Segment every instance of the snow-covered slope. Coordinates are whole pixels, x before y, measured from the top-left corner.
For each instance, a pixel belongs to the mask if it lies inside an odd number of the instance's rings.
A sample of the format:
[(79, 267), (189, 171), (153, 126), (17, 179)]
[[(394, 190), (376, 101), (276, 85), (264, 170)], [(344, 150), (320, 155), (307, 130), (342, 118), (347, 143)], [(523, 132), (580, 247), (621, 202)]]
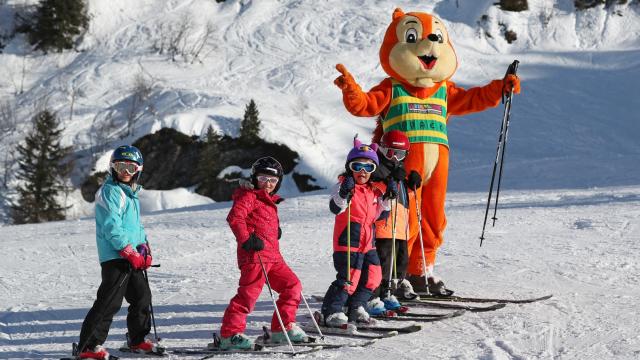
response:
[[(510, 191), (505, 193), (496, 228), (490, 228), (482, 249), (477, 246), (484, 207), (484, 193), (452, 194), (448, 201), (449, 227), (438, 261), (438, 272), (458, 294), (514, 298), (554, 294), (552, 299), (535, 304), (515, 305), (490, 313), (468, 313), (458, 318), (426, 325), (421, 332), (381, 341), (366, 350), (323, 351), (305, 358), (332, 359), (374, 358), (421, 359), (637, 359), (640, 346), (637, 299), (640, 294), (640, 274), (637, 260), (640, 254), (640, 188), (632, 187), (600, 190), (550, 191)], [(93, 218), (70, 221), (2, 227), (3, 260), (0, 264), (0, 358), (29, 359), (58, 358), (68, 353), (71, 342), (77, 341), (82, 320), (93, 301), (100, 277), (95, 247)], [(236, 269), (235, 240), (225, 221), (229, 203), (220, 203), (189, 209), (154, 213), (143, 218), (156, 260), (162, 266), (149, 271), (158, 333), (170, 347), (201, 345), (209, 341), (212, 331), (218, 331), (223, 311), (236, 289), (239, 273)], [(283, 235), (281, 246), (284, 256), (302, 281), (305, 295), (322, 294), (335, 277), (331, 258), (333, 218), (328, 210), (326, 194), (289, 199), (280, 206)], [(258, 335), (262, 325), (268, 325), (273, 307), (265, 288), (254, 313), (248, 318), (248, 335)], [(106, 346), (113, 348), (122, 344), (126, 330), (125, 307), (114, 321)], [(298, 321), (305, 321), (306, 308), (299, 308)]]
[[(376, 57), (382, 36), (396, 5), (408, 10), (433, 11), (447, 21), (461, 65), (453, 79), (461, 86), (478, 86), (501, 76), (513, 58), (521, 61), (519, 73), (523, 81), (523, 93), (514, 100), (504, 186), (513, 189), (535, 188), (550, 189), (637, 184), (640, 124), (633, 108), (635, 87), (640, 77), (640, 10), (637, 2), (605, 9), (599, 7), (576, 13), (570, 0), (529, 0), (531, 10), (519, 13), (502, 12), (492, 0), (415, 2), (363, 1), (264, 1), (230, 0), (221, 4), (208, 0), (89, 1), (91, 26), (79, 45), (79, 52), (21, 57), (25, 50), (22, 36), (11, 42), (0, 56), (0, 66), (7, 75), (0, 79), (0, 90), (3, 100), (18, 107), (19, 131), (1, 138), (0, 151), (9, 152), (23, 137), (35, 104), (46, 103), (58, 113), (66, 127), (64, 144), (74, 144), (77, 154), (74, 184), (79, 184), (95, 165), (89, 155), (96, 127), (112, 118), (115, 123), (107, 148), (168, 126), (190, 134), (200, 134), (210, 125), (227, 134), (236, 135), (245, 103), (255, 98), (263, 121), (263, 135), (267, 140), (283, 142), (301, 155), (300, 171), (314, 175), (322, 186), (330, 184), (341, 167), (345, 153), (355, 132), (367, 139), (373, 127), (373, 118), (354, 118), (343, 109), (339, 90), (331, 82), (337, 75), (333, 65), (343, 62), (366, 90), (385, 77)], [(450, 138), (452, 144), (450, 189), (454, 191), (477, 191), (487, 188), (502, 113), (500, 108), (479, 114), (451, 119)], [(198, 59), (177, 57), (175, 62), (157, 50), (182, 23), (189, 26), (186, 49), (199, 43), (209, 24), (210, 32)], [(134, 135), (123, 138), (135, 79), (140, 76), (152, 89), (148, 105), (136, 125)], [(517, 33), (518, 40), (510, 45), (502, 38), (500, 25)], [(86, 213), (76, 195), (76, 214)], [(22, 82), (25, 92), (14, 97)], [(71, 115), (70, 99), (75, 99)]]

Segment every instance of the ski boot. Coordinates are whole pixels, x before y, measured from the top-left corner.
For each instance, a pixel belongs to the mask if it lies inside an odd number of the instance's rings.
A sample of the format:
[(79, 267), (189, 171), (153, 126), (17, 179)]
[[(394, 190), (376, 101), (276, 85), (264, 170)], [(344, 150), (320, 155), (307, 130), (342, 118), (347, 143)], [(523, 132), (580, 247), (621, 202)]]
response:
[(414, 291), (420, 293), (426, 293), (427, 291), (427, 282), (425, 276), (417, 275), (409, 275), (408, 280)]
[(393, 294), (389, 296), (382, 299), (384, 307), (387, 310), (396, 311), (402, 308), (402, 306), (398, 300)]
[(363, 306), (359, 306), (358, 308), (354, 309), (351, 310), (349, 314), (349, 321), (352, 322), (369, 325), (374, 325), (378, 322), (377, 321), (369, 315), (369, 313), (365, 310)]
[[(289, 323), (289, 329), (286, 333), (292, 343), (305, 343), (309, 341), (309, 337), (307, 335), (304, 330), (303, 330), (295, 323)], [(270, 339), (272, 343), (287, 343), (286, 337), (284, 331), (274, 331), (271, 335), (271, 339)]]
[(399, 299), (404, 300), (419, 300), (420, 298), (419, 296), (414, 290), (411, 283), (407, 279), (403, 279), (399, 284), (397, 289), (395, 292), (395, 294)]
[(454, 292), (454, 291), (446, 288), (443, 281), (434, 277), (428, 277), (427, 280), (429, 293), (435, 296), (451, 296)]
[(108, 360), (110, 356), (106, 348), (105, 349), (102, 345), (98, 345), (92, 348), (87, 347), (81, 352), (77, 355), (81, 359), (91, 359), (104, 360)]
[(161, 355), (165, 353), (165, 348), (152, 341), (146, 338), (144, 341), (138, 344), (134, 345), (129, 345), (128, 347), (130, 351), (134, 353), (149, 354)]
[[(347, 325), (348, 321), (348, 319), (346, 315), (342, 312), (336, 312), (325, 317), (324, 320), (324, 324), (328, 327), (341, 328)], [(317, 322), (320, 324), (323, 322)]]
[(219, 350), (254, 350), (254, 342), (248, 337), (242, 333), (238, 333), (240, 334), (235, 334), (229, 337), (221, 337), (219, 344)]
[(367, 311), (370, 316), (380, 316), (384, 315), (387, 309), (386, 310), (385, 303), (379, 298), (377, 297), (367, 302)]

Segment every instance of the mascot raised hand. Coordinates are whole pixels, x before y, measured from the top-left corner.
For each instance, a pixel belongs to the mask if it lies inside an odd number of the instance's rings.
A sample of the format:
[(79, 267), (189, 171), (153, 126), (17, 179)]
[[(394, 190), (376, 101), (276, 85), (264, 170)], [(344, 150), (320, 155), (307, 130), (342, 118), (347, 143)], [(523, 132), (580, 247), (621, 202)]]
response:
[[(418, 225), (418, 216), (415, 203), (410, 204), (410, 226), (408, 278), (415, 290), (445, 295), (452, 293), (434, 273), (436, 253), (443, 242), (446, 219), (444, 208), (449, 166), (449, 147), (447, 133), (448, 116), (478, 112), (498, 105), (503, 94), (512, 91), (520, 93), (520, 81), (515, 75), (507, 75), (504, 79), (494, 80), (485, 86), (466, 89), (457, 86), (450, 80), (457, 68), (457, 59), (455, 51), (444, 23), (434, 15), (418, 12), (405, 13), (398, 8), (392, 14), (392, 21), (386, 31), (379, 55), (381, 64), (388, 77), (365, 93), (344, 66), (340, 63), (336, 67), (341, 74), (334, 82), (342, 91), (344, 105), (352, 115), (364, 117), (379, 117), (373, 140), (377, 143), (385, 131), (400, 130), (407, 135), (411, 144), (405, 162), (407, 174), (414, 170), (421, 174), (422, 184), (413, 189), (420, 207), (422, 223)], [(420, 241), (419, 225), (421, 227), (424, 246), (424, 267)]]

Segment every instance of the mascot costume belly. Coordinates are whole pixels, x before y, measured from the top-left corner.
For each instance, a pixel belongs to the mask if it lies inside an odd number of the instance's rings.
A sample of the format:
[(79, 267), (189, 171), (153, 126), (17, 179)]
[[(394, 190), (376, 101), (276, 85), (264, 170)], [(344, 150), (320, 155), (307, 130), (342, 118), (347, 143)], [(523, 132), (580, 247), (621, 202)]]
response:
[[(364, 117), (378, 117), (373, 139), (376, 143), (386, 131), (399, 130), (407, 134), (411, 144), (405, 163), (406, 172), (417, 171), (423, 179), (422, 185), (414, 190), (421, 214), (417, 213), (416, 203), (410, 205), (410, 226), (408, 278), (416, 291), (447, 295), (452, 293), (434, 273), (433, 269), (437, 250), (443, 242), (443, 234), (446, 226), (445, 199), (448, 178), (449, 148), (447, 133), (448, 116), (468, 114), (481, 111), (499, 104), (503, 94), (512, 91), (520, 93), (519, 79), (513, 74), (499, 80), (494, 80), (485, 86), (466, 89), (456, 86), (450, 79), (454, 74), (457, 67), (457, 58), (443, 21), (431, 14), (416, 12), (405, 13), (400, 9), (395, 9), (391, 23), (387, 29), (379, 53), (381, 65), (388, 77), (365, 93), (341, 63), (335, 67), (342, 74), (333, 82), (342, 90), (344, 106), (352, 115)], [(424, 254), (420, 238), (420, 226), (422, 231)]]

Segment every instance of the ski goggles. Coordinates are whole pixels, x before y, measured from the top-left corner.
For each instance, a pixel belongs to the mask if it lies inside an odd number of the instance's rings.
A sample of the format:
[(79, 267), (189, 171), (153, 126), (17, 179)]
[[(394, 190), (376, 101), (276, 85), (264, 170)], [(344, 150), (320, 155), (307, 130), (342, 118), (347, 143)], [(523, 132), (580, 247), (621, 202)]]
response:
[(408, 152), (407, 150), (403, 150), (391, 148), (383, 147), (385, 146), (380, 146), (379, 149), (384, 156), (388, 159), (391, 160), (395, 157), (397, 161), (402, 161), (406, 156)]
[(276, 184), (279, 182), (279, 178), (275, 177), (272, 177), (264, 175), (257, 176), (257, 178), (258, 181), (263, 183), (267, 183), (267, 182), (275, 185)]
[(139, 171), (141, 171), (143, 167), (142, 166), (132, 162), (125, 162), (120, 161), (112, 163), (112, 167), (116, 172), (121, 173), (125, 172), (129, 174), (129, 175), (133, 175)]
[(358, 162), (350, 162), (349, 164), (349, 168), (354, 172), (359, 172), (363, 170), (367, 173), (371, 173), (375, 171), (376, 167), (376, 163)]

